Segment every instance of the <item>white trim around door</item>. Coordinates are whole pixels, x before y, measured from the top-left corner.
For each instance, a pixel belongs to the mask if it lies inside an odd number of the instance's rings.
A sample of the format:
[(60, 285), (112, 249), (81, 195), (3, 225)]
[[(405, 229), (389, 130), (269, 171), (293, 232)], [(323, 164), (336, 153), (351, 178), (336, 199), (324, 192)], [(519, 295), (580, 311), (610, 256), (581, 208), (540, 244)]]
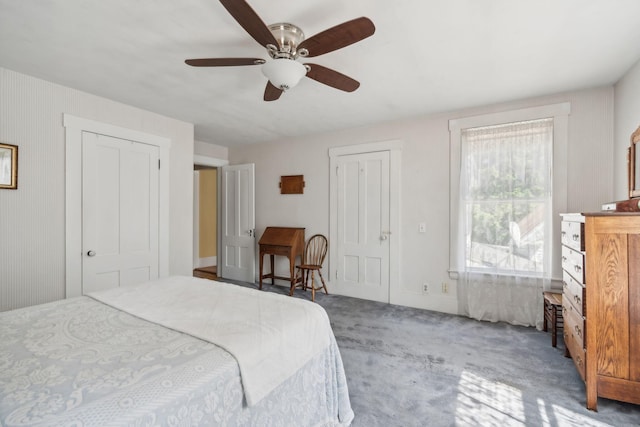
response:
[(210, 157), (202, 155), (194, 154), (194, 165), (214, 167), (220, 167), (225, 166), (229, 164), (228, 160)]
[(66, 132), (65, 139), (66, 154), (65, 179), (65, 227), (66, 245), (65, 249), (66, 267), (66, 298), (82, 295), (82, 132), (89, 132), (156, 146), (159, 148), (160, 163), (159, 184), (159, 232), (158, 236), (159, 252), (159, 277), (166, 277), (169, 273), (169, 152), (171, 144), (171, 140), (167, 138), (78, 117), (68, 114), (63, 114), (63, 123)]
[(329, 262), (329, 287), (337, 275), (337, 251), (335, 247), (331, 249), (332, 242), (338, 243), (338, 181), (337, 176), (338, 158), (342, 156), (385, 151), (389, 151), (389, 204), (390, 208), (389, 215), (390, 232), (389, 237), (389, 302), (394, 304), (398, 300), (401, 276), (400, 271), (400, 230), (401, 196), (400, 192), (401, 186), (400, 180), (401, 176), (401, 159), (403, 142), (398, 140), (376, 142), (329, 148), (330, 166), (330, 222), (329, 235), (330, 239)]
[[(201, 166), (205, 166), (218, 168), (217, 191), (217, 198), (216, 202), (217, 214), (217, 222), (216, 226), (218, 231), (216, 245), (217, 249), (216, 253), (220, 254), (220, 248), (222, 247), (220, 230), (222, 229), (221, 200), (222, 183), (220, 177), (220, 168), (229, 164), (229, 161), (225, 159), (215, 158), (203, 155), (194, 154), (194, 165)], [(199, 180), (197, 177), (198, 173), (194, 170), (194, 221), (193, 228), (194, 240), (193, 245), (194, 249), (193, 256), (193, 267), (196, 268), (213, 265), (218, 265), (218, 260), (217, 256), (212, 259), (203, 259), (199, 258), (199, 187)], [(221, 267), (218, 267), (218, 274), (221, 278)], [(221, 256), (221, 260), (224, 258)]]

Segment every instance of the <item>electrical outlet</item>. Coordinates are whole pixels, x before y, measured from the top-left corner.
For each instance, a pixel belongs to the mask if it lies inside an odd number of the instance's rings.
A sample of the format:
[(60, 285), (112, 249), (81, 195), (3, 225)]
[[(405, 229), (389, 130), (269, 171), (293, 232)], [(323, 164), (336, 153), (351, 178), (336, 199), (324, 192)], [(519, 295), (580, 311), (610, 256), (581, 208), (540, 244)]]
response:
[(426, 282), (424, 282), (422, 288), (423, 294), (428, 294), (429, 292), (429, 284)]
[(419, 223), (419, 232), (422, 233), (426, 233), (426, 223)]
[(444, 282), (442, 284), (442, 293), (448, 293), (448, 283)]

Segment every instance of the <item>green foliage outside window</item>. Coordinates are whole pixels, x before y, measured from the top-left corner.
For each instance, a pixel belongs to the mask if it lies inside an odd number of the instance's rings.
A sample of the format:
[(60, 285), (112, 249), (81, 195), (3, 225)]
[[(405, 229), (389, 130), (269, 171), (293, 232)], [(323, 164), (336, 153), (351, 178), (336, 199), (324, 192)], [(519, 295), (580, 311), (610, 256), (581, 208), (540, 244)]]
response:
[[(482, 255), (476, 255), (475, 264), (492, 265), (500, 262), (493, 258), (500, 258), (498, 253), (502, 247), (504, 252), (512, 255), (519, 250), (522, 257), (532, 261), (543, 247), (545, 211), (550, 192), (550, 170), (549, 151), (551, 146), (549, 139), (542, 138), (516, 139), (510, 137), (477, 138), (469, 142), (469, 146), (462, 166), (466, 168), (467, 190), (465, 199), (468, 225), (469, 242), (472, 246), (471, 251), (483, 247)], [(521, 246), (520, 231), (528, 236), (526, 244)], [(493, 252), (486, 248), (490, 246)], [(539, 269), (536, 265), (532, 269)]]

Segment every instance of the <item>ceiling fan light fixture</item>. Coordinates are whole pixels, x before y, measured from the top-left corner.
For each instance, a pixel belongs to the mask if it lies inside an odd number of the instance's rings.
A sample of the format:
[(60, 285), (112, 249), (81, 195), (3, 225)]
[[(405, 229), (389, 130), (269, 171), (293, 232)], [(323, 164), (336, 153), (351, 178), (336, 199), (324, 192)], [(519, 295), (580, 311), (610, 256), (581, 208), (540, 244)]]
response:
[(278, 58), (267, 62), (262, 67), (262, 72), (275, 87), (285, 91), (292, 88), (298, 84), (302, 77), (306, 74), (307, 70), (304, 65), (294, 60), (285, 58)]

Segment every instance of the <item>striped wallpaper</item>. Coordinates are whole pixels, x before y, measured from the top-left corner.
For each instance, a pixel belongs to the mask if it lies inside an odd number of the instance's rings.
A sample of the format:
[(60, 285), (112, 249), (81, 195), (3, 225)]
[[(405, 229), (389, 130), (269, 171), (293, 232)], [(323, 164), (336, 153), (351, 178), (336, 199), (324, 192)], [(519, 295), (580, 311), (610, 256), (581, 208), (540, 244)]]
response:
[(172, 242), (170, 272), (187, 275), (191, 268), (192, 237), (191, 223), (184, 219), (192, 217), (192, 192), (183, 190), (192, 188), (193, 125), (112, 101), (5, 69), (0, 67), (0, 142), (19, 146), (18, 190), (0, 190), (0, 311), (8, 310), (65, 298), (65, 131), (62, 123), (63, 113), (167, 137), (172, 140), (171, 163), (171, 179), (170, 238)]

